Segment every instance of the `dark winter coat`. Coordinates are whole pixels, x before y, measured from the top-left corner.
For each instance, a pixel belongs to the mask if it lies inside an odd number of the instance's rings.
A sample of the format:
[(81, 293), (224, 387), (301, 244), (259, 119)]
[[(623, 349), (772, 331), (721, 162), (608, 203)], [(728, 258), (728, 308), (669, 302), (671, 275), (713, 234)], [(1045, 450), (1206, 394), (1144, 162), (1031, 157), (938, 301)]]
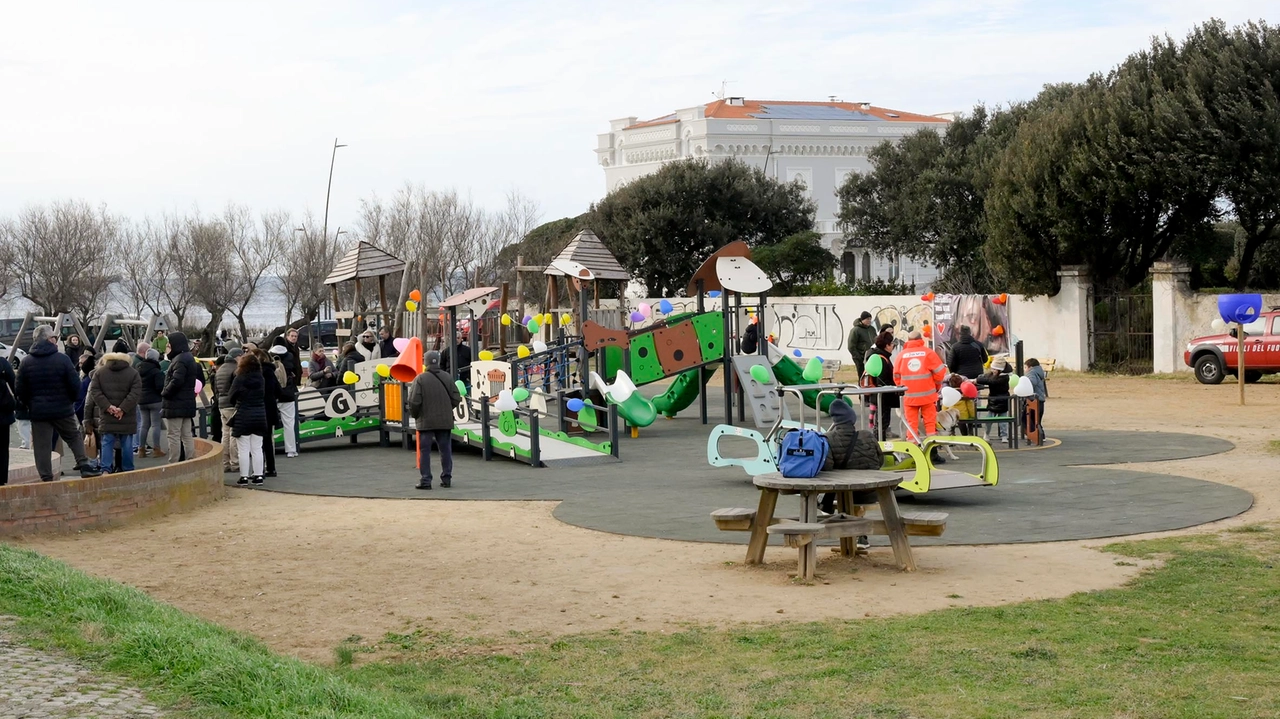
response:
[(883, 463), (882, 456), (874, 436), (869, 431), (857, 431), (857, 414), (846, 401), (841, 399), (832, 402), (828, 411), (834, 424), (825, 432), (831, 449), (823, 470), (842, 469), (874, 470), (880, 469)]
[(276, 371), (276, 364), (273, 362), (263, 363), (262, 372), (265, 387), (264, 402), (268, 424), (272, 428), (282, 427), (278, 408), (281, 392), (281, 386)]
[(1001, 373), (994, 376), (985, 373), (975, 380), (975, 385), (989, 387), (988, 401), (986, 407), (987, 411), (1002, 415), (1009, 410), (1008, 400), (1001, 400), (996, 398), (1009, 396), (1009, 374)]
[(365, 361), (364, 355), (357, 349), (353, 349), (343, 356), (339, 362), (337, 372), (337, 376), (340, 382), (345, 373), (349, 371), (355, 373), (357, 364), (361, 362)]
[(985, 348), (978, 342), (970, 336), (965, 335), (958, 342), (952, 346), (948, 356), (947, 365), (951, 372), (959, 374), (969, 379), (976, 379), (983, 373), (988, 354)]
[(855, 363), (861, 364), (869, 351), (873, 348), (878, 332), (875, 328), (869, 325), (864, 325), (860, 320), (855, 322), (854, 328), (850, 333), (847, 347)]
[(85, 348), (84, 345), (73, 345), (68, 342), (65, 346), (65, 353), (72, 361), (74, 365), (79, 366), (82, 354)]
[(15, 421), (15, 413), (17, 408), (16, 375), (11, 365), (6, 358), (0, 356), (0, 426), (12, 425)]
[(749, 355), (757, 353), (759, 345), (759, 338), (758, 323), (751, 322), (744, 332), (741, 340), (739, 349), (741, 354)]
[[(469, 344), (465, 343), (459, 343), (456, 348), (457, 352), (459, 372), (458, 377), (466, 382), (470, 381), (469, 373), (472, 360), (471, 352)], [(441, 368), (447, 371), (451, 368), (450, 359), (450, 354), (447, 347), (441, 351)]]
[(21, 363), (16, 382), (18, 401), (26, 407), (32, 421), (46, 421), (64, 418), (75, 415), (74, 406), (79, 395), (80, 383), (77, 371), (70, 359), (51, 342), (42, 342), (35, 345)]
[(394, 337), (389, 337), (379, 342), (380, 358), (385, 359), (393, 359), (398, 357), (400, 353), (394, 346)]
[[(888, 387), (894, 385), (893, 370), (893, 365), (890, 352), (874, 347), (868, 357), (872, 355), (879, 355), (882, 359), (882, 371), (874, 377), (876, 387)], [(883, 410), (897, 409), (900, 405), (900, 394), (894, 393), (886, 393), (877, 395), (870, 395), (870, 403), (875, 404)]]
[(267, 436), (271, 431), (267, 411), (267, 383), (266, 376), (260, 371), (234, 375), (226, 397), (229, 406), (234, 406), (236, 411), (231, 423), (231, 434), (235, 437), (250, 435)]
[(76, 418), (81, 421), (85, 420), (85, 409), (88, 398), (88, 392), (92, 380), (93, 372), (91, 371), (84, 375), (80, 382), (77, 394), (77, 399), (73, 407)]
[(139, 373), (142, 385), (142, 395), (139, 405), (152, 405), (163, 402), (161, 395), (165, 384), (165, 374), (158, 361), (145, 359), (139, 361), (136, 369)]
[(195, 389), (196, 381), (203, 375), (190, 351), (187, 337), (181, 332), (174, 332), (168, 336), (170, 362), (162, 392), (162, 416), (167, 419), (172, 418), (194, 418), (197, 414), (197, 406)]
[(220, 401), (220, 407), (225, 408), (230, 408), (231, 404), (225, 401), (230, 391), (236, 373), (237, 363), (235, 360), (227, 360), (220, 366), (217, 369), (214, 376), (214, 387), (215, 395)]
[(286, 380), (281, 388), (280, 401), (285, 402), (296, 401), (298, 396), (298, 387), (301, 381), (302, 371), (299, 348), (283, 337), (277, 337), (272, 347), (282, 347), (287, 351), (282, 354), (273, 353), (274, 359), (282, 365), (285, 371)]
[(324, 390), (336, 386), (339, 380), (338, 374), (333, 363), (330, 362), (327, 357), (318, 360), (313, 357), (310, 364), (309, 371), (309, 382), (312, 387), (320, 390)]
[[(128, 355), (123, 353), (109, 353), (103, 357), (104, 364), (94, 372), (89, 391), (89, 401), (98, 407), (96, 415), (99, 419), (98, 430), (103, 434), (131, 435), (137, 433), (138, 423), (137, 407), (142, 396), (142, 383), (140, 375), (131, 365)], [(119, 420), (106, 411), (113, 406), (117, 407), (124, 413)]]
[(451, 376), (442, 370), (432, 369), (418, 375), (410, 385), (409, 404), (410, 415), (416, 419), (416, 429), (422, 431), (452, 429), (454, 425), (453, 409), (463, 400)]

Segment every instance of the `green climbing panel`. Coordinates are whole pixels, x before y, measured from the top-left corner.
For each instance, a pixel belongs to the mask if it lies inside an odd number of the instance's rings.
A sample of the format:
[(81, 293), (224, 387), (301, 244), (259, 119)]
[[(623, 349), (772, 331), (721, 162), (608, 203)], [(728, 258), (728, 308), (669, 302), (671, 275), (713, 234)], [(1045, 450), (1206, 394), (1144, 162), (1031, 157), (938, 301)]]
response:
[(631, 377), (633, 382), (637, 385), (641, 385), (662, 379), (665, 375), (658, 359), (653, 335), (651, 333), (636, 336), (632, 338), (630, 343)]
[(723, 330), (723, 314), (717, 311), (694, 316), (691, 321), (695, 329), (701, 347), (702, 361), (707, 362), (722, 359), (724, 351)]

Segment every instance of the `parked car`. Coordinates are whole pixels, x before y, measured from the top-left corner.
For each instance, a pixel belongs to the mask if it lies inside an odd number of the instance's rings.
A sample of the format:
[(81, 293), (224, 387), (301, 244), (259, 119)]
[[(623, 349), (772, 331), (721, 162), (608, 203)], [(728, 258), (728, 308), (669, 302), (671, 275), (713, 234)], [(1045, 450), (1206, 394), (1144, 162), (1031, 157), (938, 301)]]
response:
[(312, 338), (313, 333), (319, 338), (319, 347), (333, 350), (338, 348), (337, 322), (333, 320), (318, 320), (299, 328), (299, 334), (298, 345), (300, 349), (309, 350), (313, 349)]
[[(0, 342), (0, 356), (5, 357), (9, 357), (10, 345), (6, 343)], [(23, 349), (19, 348), (14, 351), (13, 358), (19, 361), (26, 357), (27, 353)]]
[[(1204, 384), (1219, 384), (1228, 375), (1238, 375), (1239, 346), (1235, 335), (1236, 330), (1232, 327), (1229, 332), (1192, 338), (1184, 352), (1184, 363), (1193, 368), (1197, 380)], [(1245, 382), (1256, 382), (1265, 374), (1280, 372), (1280, 307), (1273, 307), (1271, 311), (1262, 313), (1258, 318), (1244, 326)]]

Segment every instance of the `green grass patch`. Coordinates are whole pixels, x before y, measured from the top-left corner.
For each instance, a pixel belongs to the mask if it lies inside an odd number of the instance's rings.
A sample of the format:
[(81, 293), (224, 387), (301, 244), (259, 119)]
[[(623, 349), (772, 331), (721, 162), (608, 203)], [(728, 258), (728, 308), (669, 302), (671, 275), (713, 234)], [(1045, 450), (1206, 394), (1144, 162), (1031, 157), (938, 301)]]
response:
[(1267, 451), (1270, 453), (1280, 455), (1280, 440), (1268, 440)]
[[(91, 578), (29, 552), (0, 547), (0, 612), (23, 616), (23, 626), (39, 636), (178, 699), (231, 716), (312, 717), (833, 717), (1134, 718), (1275, 717), (1280, 711), (1280, 536), (1274, 527), (1252, 525), (1237, 532), (1109, 545), (1119, 562), (1140, 558), (1163, 560), (1123, 588), (992, 608), (955, 608), (895, 619), (794, 623), (714, 629), (687, 625), (670, 632), (603, 632), (551, 639), (514, 633), (495, 639), (468, 638), (419, 628), (374, 639), (350, 637), (336, 648), (336, 667), (318, 667), (272, 655), (257, 642), (154, 602), (136, 591)], [(794, 587), (796, 602), (806, 601), (806, 587)]]

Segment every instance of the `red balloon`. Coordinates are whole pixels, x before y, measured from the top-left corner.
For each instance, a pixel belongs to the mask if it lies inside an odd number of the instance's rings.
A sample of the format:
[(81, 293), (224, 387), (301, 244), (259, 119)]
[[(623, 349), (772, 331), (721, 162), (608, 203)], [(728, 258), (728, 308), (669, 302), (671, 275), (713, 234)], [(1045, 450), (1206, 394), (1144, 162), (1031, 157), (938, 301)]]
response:
[(962, 396), (967, 399), (975, 399), (978, 395), (978, 389), (976, 385), (973, 381), (964, 381), (960, 388)]

